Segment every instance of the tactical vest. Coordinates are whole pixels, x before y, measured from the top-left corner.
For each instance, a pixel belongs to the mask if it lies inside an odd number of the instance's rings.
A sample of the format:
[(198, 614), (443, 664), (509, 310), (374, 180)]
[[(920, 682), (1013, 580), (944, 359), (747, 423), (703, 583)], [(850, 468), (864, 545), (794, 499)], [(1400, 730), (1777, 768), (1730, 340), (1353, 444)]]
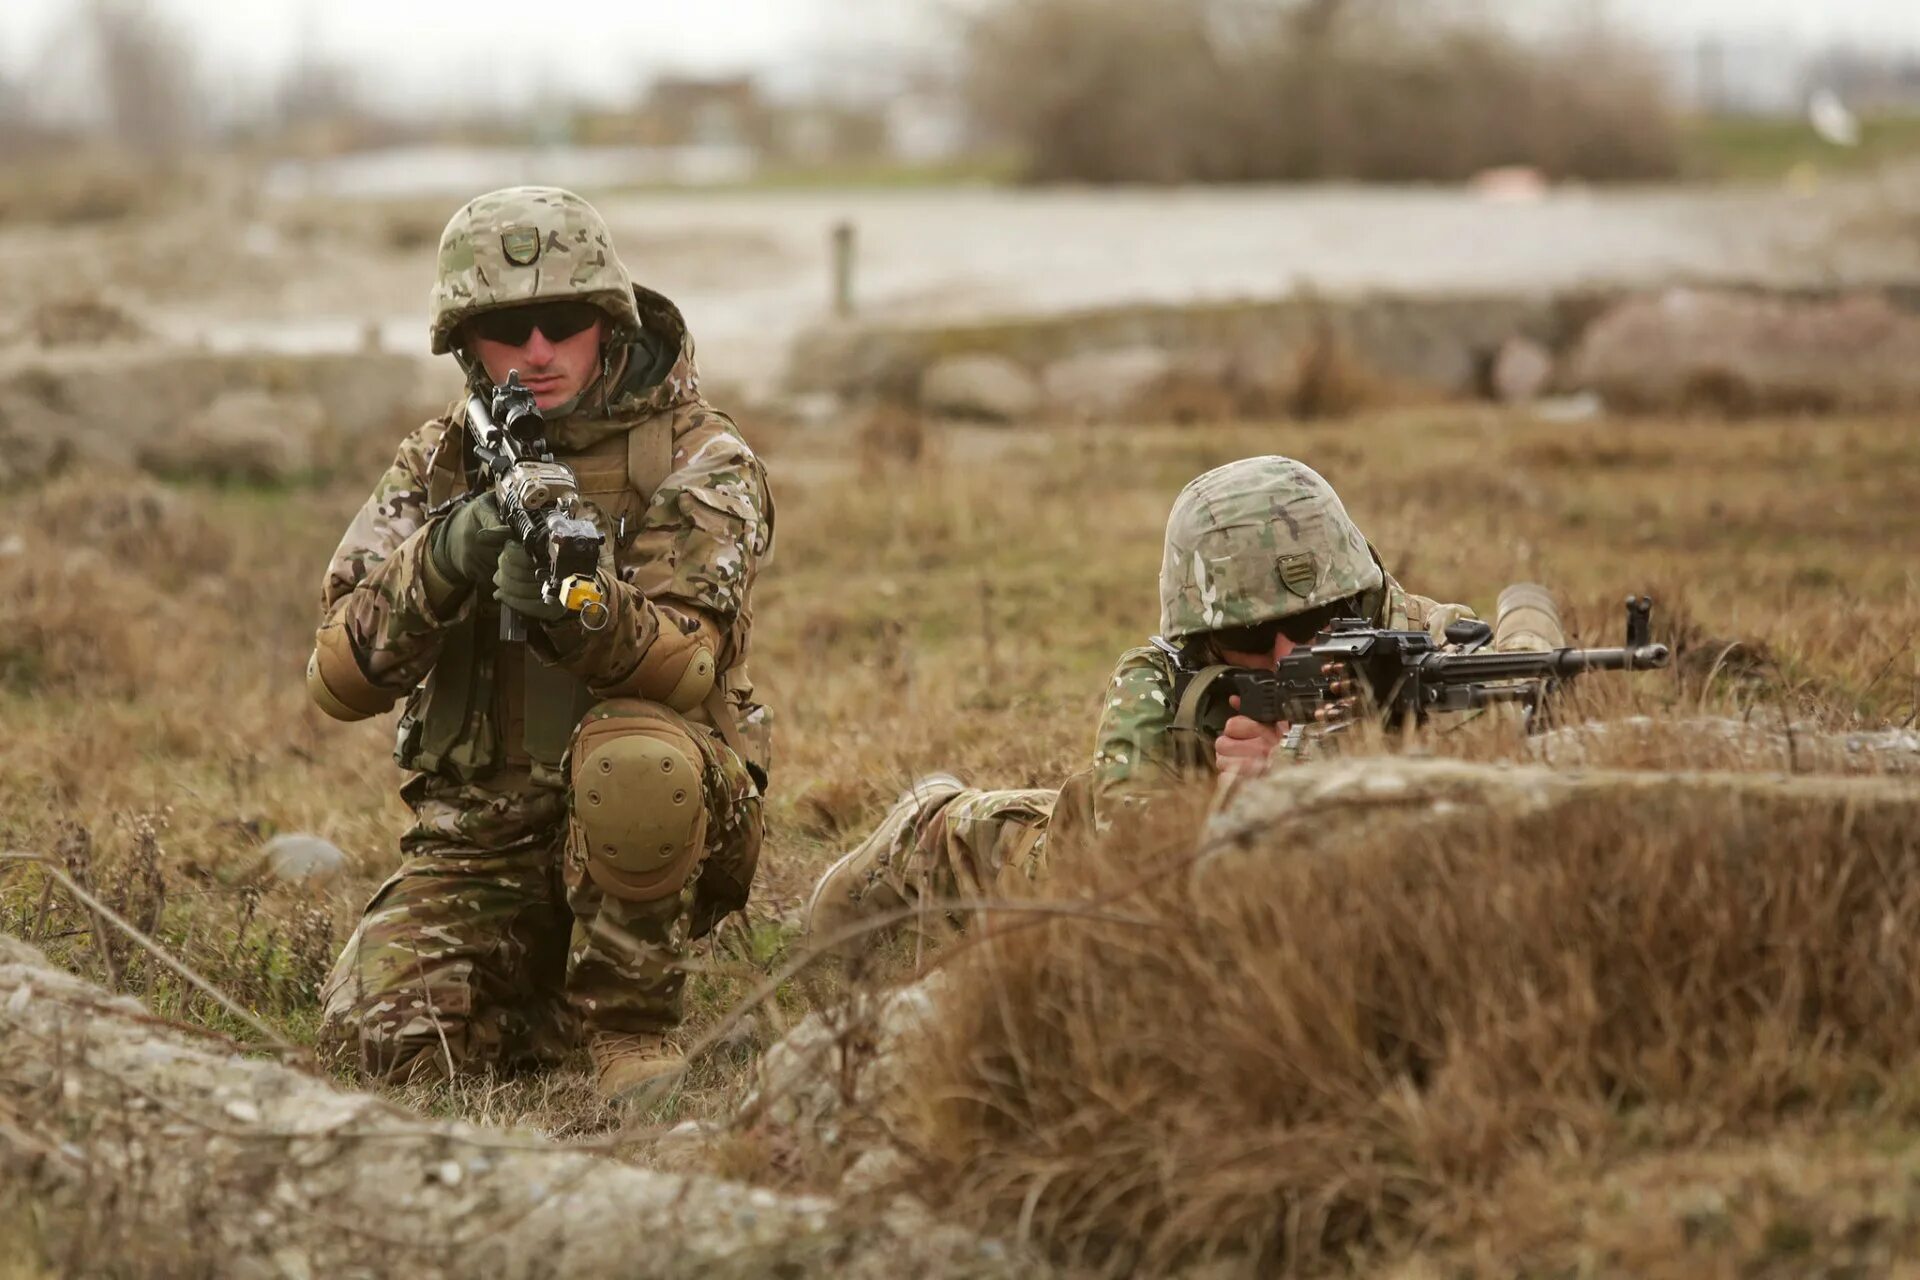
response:
[[(500, 768), (529, 768), (536, 782), (563, 788), (562, 763), (574, 729), (598, 699), (583, 681), (563, 669), (543, 663), (524, 643), (502, 643), (498, 638), (499, 606), (490, 599), (478, 602), (466, 620), (445, 630), (438, 660), (410, 699), (399, 721), (395, 757), (401, 767), (471, 781)], [(599, 511), (608, 541), (602, 564), (610, 569), (640, 528), (653, 495), (672, 470), (673, 442), (671, 417), (658, 414), (577, 454), (556, 455), (574, 471), (581, 497)], [(740, 732), (730, 700), (752, 690), (743, 665), (724, 670), (706, 704), (685, 717), (717, 731), (763, 780), (768, 763), (764, 743), (747, 741)], [(456, 413), (430, 464), (427, 501), (430, 512), (466, 492), (464, 419)]]

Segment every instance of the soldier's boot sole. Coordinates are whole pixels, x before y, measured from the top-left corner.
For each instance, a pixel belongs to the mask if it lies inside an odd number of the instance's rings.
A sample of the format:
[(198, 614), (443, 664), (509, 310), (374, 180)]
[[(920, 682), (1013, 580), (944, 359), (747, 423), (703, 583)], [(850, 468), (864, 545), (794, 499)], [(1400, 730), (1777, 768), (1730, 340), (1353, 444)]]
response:
[(965, 790), (965, 784), (952, 774), (934, 773), (915, 780), (903, 792), (873, 832), (827, 867), (810, 896), (804, 914), (804, 933), (808, 939), (831, 945), (832, 951), (846, 959), (857, 955), (873, 942), (871, 935), (829, 942), (857, 922), (906, 906), (905, 900), (879, 874), (885, 860), (901, 841), (907, 827), (929, 808)]

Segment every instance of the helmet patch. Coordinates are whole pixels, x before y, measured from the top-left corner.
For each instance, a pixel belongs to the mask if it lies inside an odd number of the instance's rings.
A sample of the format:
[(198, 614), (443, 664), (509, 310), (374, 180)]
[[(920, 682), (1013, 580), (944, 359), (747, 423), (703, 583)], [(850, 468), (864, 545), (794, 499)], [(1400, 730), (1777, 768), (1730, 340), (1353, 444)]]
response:
[(1310, 596), (1319, 576), (1311, 551), (1301, 551), (1282, 555), (1276, 560), (1280, 582), (1292, 593), (1304, 599)]
[(541, 254), (542, 239), (537, 227), (513, 226), (501, 232), (502, 253), (510, 263), (521, 266), (531, 266)]

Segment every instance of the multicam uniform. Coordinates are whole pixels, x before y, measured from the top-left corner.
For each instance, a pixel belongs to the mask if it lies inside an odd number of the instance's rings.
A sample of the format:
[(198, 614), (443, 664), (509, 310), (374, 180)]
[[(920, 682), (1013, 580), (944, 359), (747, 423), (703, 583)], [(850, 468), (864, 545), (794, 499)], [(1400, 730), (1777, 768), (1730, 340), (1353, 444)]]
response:
[[(525, 644), (499, 641), (499, 609), (486, 591), (468, 591), (446, 612), (436, 608), (429, 541), (449, 502), (481, 486), (465, 466), (464, 422), (458, 411), (414, 431), (349, 528), (328, 569), (310, 687), (341, 718), (379, 714), (404, 696), (395, 759), (414, 773), (401, 790), (414, 818), (401, 840), (403, 864), (374, 896), (323, 989), (322, 1046), (384, 1079), (558, 1055), (583, 1025), (594, 1031), (656, 1033), (679, 1021), (682, 975), (671, 965), (688, 937), (747, 900), (761, 840), (768, 721), (746, 676), (754, 577), (772, 547), (774, 513), (763, 467), (731, 421), (700, 399), (692, 343), (677, 309), (658, 293), (633, 287), (628, 331), (570, 413), (548, 419), (548, 441), (577, 475), (583, 510), (606, 538), (598, 580), (610, 610), (604, 626), (588, 631), (576, 615), (529, 627)], [(648, 848), (636, 863), (619, 844), (636, 820), (621, 798), (638, 794), (680, 811), (681, 845)], [(636, 758), (680, 774), (612, 788)], [(706, 680), (678, 679), (691, 654)]]
[[(1123, 653), (1108, 681), (1095, 734), (1093, 764), (1060, 789), (999, 790), (936, 788), (875, 864), (875, 877), (853, 887), (863, 897), (877, 882), (888, 885), (887, 907), (928, 899), (966, 898), (993, 893), (1003, 874), (1031, 880), (1044, 874), (1056, 801), (1064, 795), (1070, 805), (1083, 796), (1089, 807), (1070, 821), (1091, 821), (1093, 831), (1108, 830), (1128, 806), (1142, 804), (1182, 780), (1213, 773), (1213, 745), (1231, 712), (1217, 700), (1203, 710), (1192, 733), (1174, 729), (1176, 674), (1172, 657), (1156, 646), (1144, 645)], [(1372, 621), (1379, 627), (1426, 629), (1428, 617), (1445, 622), (1474, 616), (1465, 606), (1446, 605), (1406, 592), (1389, 578)]]
[[(855, 918), (922, 901), (987, 895), (1044, 874), (1050, 844), (1074, 843), (1084, 832), (1101, 832), (1182, 780), (1214, 773), (1214, 745), (1232, 711), (1218, 700), (1203, 704), (1191, 727), (1177, 722), (1175, 659), (1155, 645), (1144, 645), (1123, 654), (1108, 681), (1095, 738), (1092, 765), (1058, 790), (979, 790), (949, 778), (924, 779), (900, 804), (868, 845), (859, 846), (822, 881), (814, 900), (815, 931), (830, 930)], [(1205, 631), (1266, 621), (1348, 598), (1376, 627), (1429, 630), (1438, 640), (1449, 623), (1476, 616), (1465, 605), (1445, 604), (1407, 592), (1382, 567), (1323, 478), (1292, 459), (1248, 459), (1200, 477), (1184, 490), (1170, 518), (1161, 577), (1162, 631), (1203, 650)]]

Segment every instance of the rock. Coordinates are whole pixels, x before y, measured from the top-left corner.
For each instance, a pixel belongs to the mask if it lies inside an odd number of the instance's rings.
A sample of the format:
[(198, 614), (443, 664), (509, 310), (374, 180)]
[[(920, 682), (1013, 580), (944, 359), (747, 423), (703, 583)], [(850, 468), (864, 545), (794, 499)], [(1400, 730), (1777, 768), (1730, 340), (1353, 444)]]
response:
[(1839, 733), (1784, 725), (1777, 721), (1700, 717), (1672, 720), (1638, 716), (1618, 720), (1573, 725), (1526, 739), (1528, 757), (1559, 767), (1588, 767), (1643, 763), (1649, 759), (1684, 761), (1689, 768), (1755, 770), (1797, 773), (1920, 775), (1920, 731), (1896, 729)]
[(150, 336), (146, 328), (118, 307), (99, 298), (78, 297), (43, 302), (34, 309), (30, 328), (35, 337), (42, 346), (93, 346), (107, 343), (136, 341)]
[(994, 355), (960, 355), (942, 358), (926, 368), (919, 386), (919, 405), (923, 410), (937, 415), (1004, 423), (1030, 417), (1038, 408), (1041, 396), (1037, 384), (1025, 368), (1009, 357)]
[(1154, 399), (1175, 371), (1178, 363), (1169, 350), (1145, 345), (1083, 353), (1056, 361), (1045, 368), (1041, 381), (1050, 409), (1063, 416), (1079, 420), (1105, 420), (1140, 416), (1129, 409)]
[(301, 833), (276, 835), (262, 849), (258, 865), (260, 871), (278, 881), (286, 884), (331, 883), (345, 872), (347, 856), (334, 844), (320, 837)]
[(1523, 404), (1535, 401), (1548, 389), (1554, 375), (1554, 360), (1552, 354), (1542, 345), (1530, 339), (1514, 336), (1503, 343), (1495, 354), (1489, 370), (1489, 389), (1494, 399), (1503, 404)]
[[(31, 1215), (31, 1245), (67, 1273), (274, 1276), (300, 1273), (436, 1280), (482, 1276), (521, 1280), (563, 1274), (573, 1278), (786, 1275), (974, 1277), (1048, 1274), (1034, 1257), (904, 1208), (884, 1214), (847, 1214), (825, 1197), (781, 1193), (715, 1177), (643, 1169), (537, 1137), (415, 1115), (380, 1097), (338, 1090), (326, 1077), (183, 1031), (49, 963), (30, 946), (0, 934), (0, 1165), (0, 1212)], [(112, 1205), (112, 1227), (102, 1230), (101, 1205)]]
[[(1438, 827), (1442, 820), (1478, 823), (1497, 815), (1510, 817), (1558, 811), (1594, 797), (1604, 797), (1643, 824), (1659, 825), (1663, 815), (1705, 805), (1745, 805), (1754, 813), (1826, 807), (1838, 803), (1903, 812), (1920, 806), (1911, 784), (1895, 777), (1848, 777), (1724, 771), (1743, 763), (1737, 758), (1700, 760), (1701, 768), (1590, 768), (1570, 770), (1389, 757), (1329, 762), (1273, 773), (1247, 784), (1207, 826), (1209, 852), (1194, 865), (1213, 872), (1245, 858), (1250, 848), (1267, 857), (1284, 835), (1291, 855), (1340, 857), (1367, 840), (1392, 844), (1391, 832)], [(1903, 743), (1858, 743), (1859, 749), (1876, 748), (1889, 759), (1901, 759)], [(1738, 722), (1714, 720), (1713, 736)]]
[(1920, 317), (1900, 310), (1880, 295), (1856, 295), (1826, 302), (1677, 288), (1655, 297), (1629, 300), (1606, 312), (1588, 328), (1569, 361), (1567, 383), (1600, 394), (1610, 407), (1636, 411), (1715, 410), (1733, 413), (1894, 410), (1920, 403)]
[(72, 459), (72, 448), (64, 434), (51, 434), (23, 424), (19, 425), (4, 403), (0, 403), (0, 491), (40, 484), (63, 471)]
[(1599, 395), (1589, 392), (1582, 392), (1571, 395), (1543, 398), (1533, 403), (1533, 416), (1540, 421), (1569, 425), (1593, 421), (1605, 416), (1605, 403)]
[(278, 394), (255, 390), (234, 390), (219, 393), (202, 411), (187, 414), (142, 446), (139, 455), (142, 466), (161, 477), (251, 483), (286, 483), (313, 469), (313, 444), (326, 416), (317, 397), (301, 394)]
[(715, 1144), (723, 1132), (716, 1126), (688, 1118), (676, 1124), (657, 1137), (647, 1155), (650, 1166), (663, 1172), (676, 1173), (699, 1173), (712, 1167)]
[(900, 1040), (934, 1022), (944, 979), (938, 974), (920, 981), (878, 993), (859, 992), (840, 1006), (816, 1011), (797, 1024), (760, 1058), (754, 1094), (743, 1106), (744, 1114), (755, 1114), (799, 1144), (820, 1149), (836, 1147), (846, 1142), (849, 1118), (883, 1107), (889, 1095), (900, 1086), (898, 1050)]

